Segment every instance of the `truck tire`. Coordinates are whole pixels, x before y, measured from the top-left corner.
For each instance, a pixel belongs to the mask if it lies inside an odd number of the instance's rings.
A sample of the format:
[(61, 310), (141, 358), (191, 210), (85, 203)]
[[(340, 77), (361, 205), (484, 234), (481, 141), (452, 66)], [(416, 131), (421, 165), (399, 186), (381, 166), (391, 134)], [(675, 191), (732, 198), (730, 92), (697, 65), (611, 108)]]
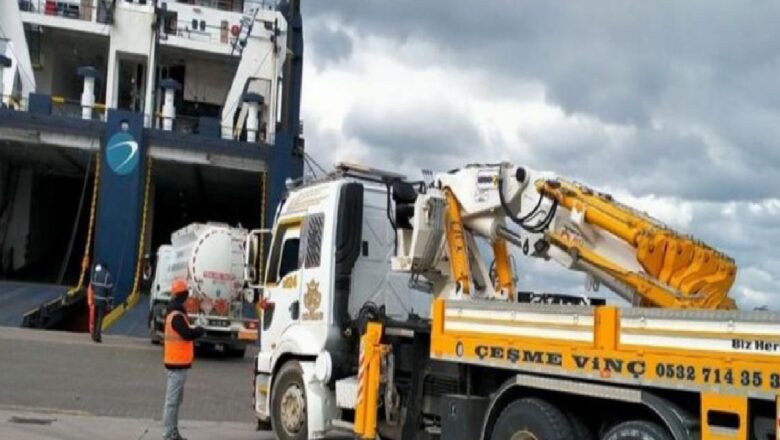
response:
[(537, 398), (523, 398), (510, 404), (501, 412), (492, 429), (491, 440), (577, 440), (570, 424), (563, 412), (547, 401)]
[(161, 339), (157, 333), (155, 324), (153, 318), (149, 320), (149, 335), (151, 344), (156, 345), (160, 345), (161, 343)]
[(270, 419), (269, 420), (265, 420), (257, 419), (256, 431), (272, 431), (272, 427)]
[(155, 303), (149, 313), (149, 330), (150, 342), (155, 345), (159, 345), (162, 342), (160, 337), (157, 333), (157, 317), (162, 313), (164, 317), (164, 311), (165, 305), (160, 303)]
[(668, 430), (656, 423), (642, 420), (634, 420), (620, 423), (608, 430), (601, 440), (673, 440)]
[(246, 346), (232, 346), (226, 349), (226, 355), (230, 357), (242, 359), (245, 357), (246, 350)]
[(572, 429), (572, 433), (575, 439), (580, 440), (591, 440), (594, 438), (592, 433), (590, 429), (585, 422), (581, 416), (571, 410), (567, 410), (565, 413), (566, 417), (570, 424)]
[(304, 440), (308, 439), (307, 418), (306, 397), (300, 364), (293, 360), (285, 363), (280, 369), (272, 387), (271, 404), (271, 422), (274, 433), (279, 440)]

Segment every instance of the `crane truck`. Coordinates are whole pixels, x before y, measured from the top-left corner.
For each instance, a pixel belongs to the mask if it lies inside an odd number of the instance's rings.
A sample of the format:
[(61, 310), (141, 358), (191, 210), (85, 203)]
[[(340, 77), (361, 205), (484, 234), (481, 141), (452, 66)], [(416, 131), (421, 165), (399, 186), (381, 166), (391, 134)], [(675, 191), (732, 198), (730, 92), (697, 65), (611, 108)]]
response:
[(172, 233), (170, 245), (165, 244), (158, 247), (155, 269), (150, 290), (148, 323), (151, 343), (159, 343), (163, 340), (164, 324), (167, 304), (170, 300), (170, 287), (173, 280), (177, 277), (187, 281), (191, 293), (184, 306), (192, 322), (197, 322), (205, 328), (206, 334), (195, 343), (242, 357), (248, 344), (256, 343), (258, 322), (254, 314), (251, 291), (246, 289), (244, 269), (244, 244), (249, 231), (216, 223), (192, 223)]
[[(265, 269), (255, 266), (253, 283), (261, 290), (261, 350), (255, 358), (253, 403), (259, 429), (271, 429), (279, 440), (321, 439), (331, 431), (346, 430), (361, 439), (609, 440), (776, 439), (780, 388), (780, 315), (766, 311), (739, 311), (728, 295), (738, 270), (732, 257), (586, 186), (522, 166), (500, 163), (467, 166), (414, 181), (390, 172), (342, 164), (327, 178), (291, 186), (277, 210)], [(513, 255), (552, 261), (586, 274), (590, 287), (606, 286), (627, 301), (622, 305), (584, 296), (520, 291)], [(257, 250), (257, 236), (249, 238)]]

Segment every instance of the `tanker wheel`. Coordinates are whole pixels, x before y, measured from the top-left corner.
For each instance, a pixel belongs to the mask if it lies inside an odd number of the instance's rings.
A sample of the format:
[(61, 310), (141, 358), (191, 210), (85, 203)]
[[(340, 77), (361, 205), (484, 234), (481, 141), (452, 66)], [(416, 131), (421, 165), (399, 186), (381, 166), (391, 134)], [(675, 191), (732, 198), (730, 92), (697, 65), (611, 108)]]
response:
[(673, 440), (668, 431), (657, 423), (641, 420), (634, 420), (620, 423), (608, 430), (602, 438), (604, 440)]
[(227, 348), (226, 347), (225, 353), (227, 356), (235, 358), (244, 358), (245, 356), (246, 350), (246, 346), (231, 346)]
[(157, 345), (161, 344), (161, 339), (157, 332), (157, 317), (162, 313), (164, 317), (164, 312), (165, 305), (157, 303), (153, 306), (150, 312), (149, 317), (149, 324), (148, 322), (150, 341), (151, 343)]
[(300, 364), (296, 361), (289, 361), (282, 366), (277, 375), (272, 388), (271, 403), (271, 421), (274, 432), (279, 440), (304, 440), (308, 439), (307, 418), (306, 397)]
[(575, 440), (572, 428), (564, 413), (555, 406), (544, 400), (536, 398), (523, 398), (508, 405), (500, 414), (494, 425), (491, 436), (491, 440)]

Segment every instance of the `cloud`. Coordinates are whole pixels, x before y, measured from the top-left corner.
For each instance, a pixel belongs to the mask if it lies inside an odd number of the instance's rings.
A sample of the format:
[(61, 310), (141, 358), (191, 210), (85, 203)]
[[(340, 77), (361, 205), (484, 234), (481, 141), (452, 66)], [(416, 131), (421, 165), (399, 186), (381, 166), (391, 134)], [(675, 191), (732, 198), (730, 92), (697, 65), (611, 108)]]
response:
[(320, 21), (314, 21), (312, 26), (307, 29), (307, 37), (306, 42), (310, 44), (308, 47), (310, 52), (314, 55), (311, 63), (319, 70), (325, 69), (331, 64), (336, 64), (348, 58), (351, 54), (353, 45), (351, 37), (342, 29), (336, 28), (326, 22)]
[[(394, 108), (379, 108), (368, 103), (362, 103), (352, 108), (345, 118), (343, 129), (346, 136), (352, 137), (376, 151), (384, 151), (388, 163), (400, 164), (412, 158), (418, 167), (423, 164), (433, 162), (444, 156), (458, 156), (469, 154), (470, 150), (481, 147), (483, 142), (476, 126), (466, 113), (444, 104), (423, 102), (416, 105), (405, 105)], [(407, 116), (413, 107), (415, 118)]]
[[(513, 1), (469, 2), (464, 0), (416, 2), (410, 1), (342, 0), (338, 2), (303, 2), (307, 44), (303, 105), (308, 151), (325, 164), (349, 159), (419, 177), (420, 168), (443, 170), (472, 162), (511, 161), (587, 183), (733, 255), (740, 268), (732, 294), (746, 308), (764, 305), (780, 308), (773, 294), (780, 279), (780, 255), (772, 247), (780, 238), (780, 150), (780, 91), (775, 84), (780, 65), (780, 28), (776, 24), (780, 3), (762, 3), (749, 7), (729, 2), (607, 2), (587, 3)], [(582, 277), (541, 262), (519, 262), (522, 282), (536, 290), (582, 292)]]
[[(603, 125), (627, 128), (635, 133), (629, 138), (605, 138), (603, 145), (619, 143), (620, 151), (628, 156), (612, 162), (635, 159), (644, 170), (625, 182), (626, 187), (639, 194), (685, 195), (697, 198), (728, 200), (735, 197), (758, 199), (777, 195), (764, 182), (780, 179), (780, 149), (775, 145), (780, 136), (780, 93), (774, 85), (780, 61), (780, 29), (773, 21), (780, 11), (780, 4), (766, 3), (749, 9), (737, 4), (703, 2), (607, 2), (575, 4), (560, 2), (481, 2), (478, 6), (469, 1), (393, 2), (350, 0), (337, 2), (309, 2), (305, 12), (313, 21), (326, 21), (369, 51), (386, 50), (400, 63), (410, 63), (422, 69), (443, 68), (453, 72), (477, 72), (488, 78), (482, 87), (502, 89), (507, 97), (513, 92), (511, 83), (536, 83), (544, 90), (544, 100), (567, 116), (579, 115)], [(613, 152), (593, 149), (592, 138), (572, 139), (568, 143), (553, 145), (559, 150), (594, 152), (595, 161)], [(711, 180), (675, 183), (694, 167)], [(385, 45), (365, 45), (365, 41), (385, 40)], [(536, 144), (549, 148), (553, 138)], [(557, 132), (567, 127), (550, 127)], [(561, 161), (561, 155), (549, 160)]]
[[(651, 216), (672, 226), (681, 234), (690, 234), (735, 258), (738, 267), (737, 278), (731, 294), (741, 308), (748, 309), (765, 306), (775, 309), (780, 308), (780, 302), (776, 292), (780, 281), (780, 257), (775, 250), (775, 243), (780, 242), (780, 199), (770, 199), (759, 202), (732, 202), (725, 204), (685, 200), (681, 198), (649, 196), (637, 197), (620, 190), (611, 193), (617, 200), (645, 212)], [(522, 282), (534, 290), (556, 289), (564, 293), (580, 293), (584, 291), (584, 275), (569, 272), (550, 263), (538, 261), (531, 262), (517, 254), (518, 263), (529, 266), (520, 270)], [(604, 289), (596, 295), (615, 299)]]

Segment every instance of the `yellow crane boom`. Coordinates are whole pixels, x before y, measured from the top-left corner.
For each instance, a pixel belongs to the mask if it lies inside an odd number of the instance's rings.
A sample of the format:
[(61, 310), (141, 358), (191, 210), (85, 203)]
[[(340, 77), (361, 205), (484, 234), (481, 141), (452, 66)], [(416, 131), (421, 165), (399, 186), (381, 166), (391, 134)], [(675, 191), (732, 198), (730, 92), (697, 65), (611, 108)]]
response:
[(547, 230), (546, 237), (549, 242), (613, 277), (636, 291), (644, 305), (668, 308), (736, 309), (735, 302), (727, 296), (735, 278), (737, 268), (732, 258), (689, 236), (682, 235), (642, 213), (615, 201), (611, 196), (597, 192), (587, 187), (561, 179), (540, 180), (536, 182), (536, 191), (569, 210), (583, 215), (585, 222), (612, 234), (635, 249), (637, 260), (645, 272), (631, 271), (592, 250), (574, 235), (567, 234), (563, 231)]

